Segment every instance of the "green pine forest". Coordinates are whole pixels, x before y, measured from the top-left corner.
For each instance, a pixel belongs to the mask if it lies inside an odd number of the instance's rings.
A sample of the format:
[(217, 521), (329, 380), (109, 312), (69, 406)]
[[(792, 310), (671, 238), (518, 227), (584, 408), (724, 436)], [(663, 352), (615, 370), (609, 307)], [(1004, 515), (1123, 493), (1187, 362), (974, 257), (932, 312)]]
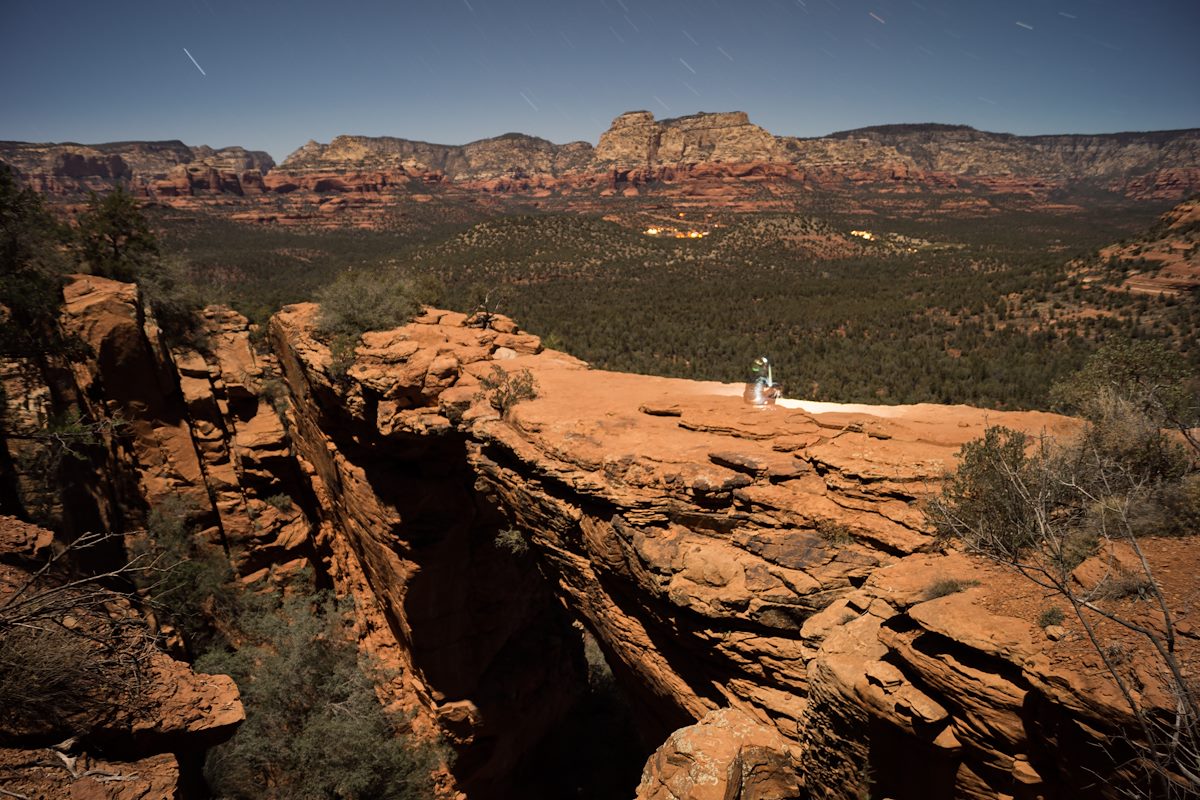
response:
[[(708, 380), (741, 381), (755, 355), (770, 356), (787, 396), (824, 401), (884, 403), (962, 403), (1005, 409), (1048, 408), (1050, 384), (1078, 369), (1103, 341), (1114, 336), (1165, 340), (1197, 365), (1200, 312), (1194, 298), (1158, 298), (1084, 285), (1070, 265), (1076, 259), (1093, 260), (1099, 247), (1146, 232), (1167, 206), (1122, 204), (1109, 198), (1070, 213), (1011, 208), (976, 217), (828, 210), (817, 215), (772, 213), (726, 214), (706, 221), (712, 235), (696, 241), (645, 236), (633, 217), (621, 224), (577, 213), (523, 212), (504, 214), (460, 207), (375, 231), (343, 229), (314, 231), (246, 225), (203, 213), (150, 210), (164, 247), (210, 302), (227, 302), (260, 323), (282, 304), (309, 299), (345, 270), (371, 271), (382, 281), (416, 277), (438, 285), (437, 304), (464, 311), (486, 305), (598, 368)], [(852, 241), (854, 253), (832, 258), (806, 245), (804, 236)], [(845, 236), (852, 229), (868, 228), (879, 235), (874, 243)]]

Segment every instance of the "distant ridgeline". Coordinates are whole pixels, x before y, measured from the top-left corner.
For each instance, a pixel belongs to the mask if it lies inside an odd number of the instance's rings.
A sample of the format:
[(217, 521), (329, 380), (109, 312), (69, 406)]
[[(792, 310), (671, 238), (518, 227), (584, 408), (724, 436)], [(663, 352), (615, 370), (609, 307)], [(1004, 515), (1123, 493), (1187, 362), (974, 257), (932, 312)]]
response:
[[(1089, 183), (1140, 198), (1173, 199), (1200, 190), (1200, 130), (1084, 135), (1020, 136), (979, 131), (966, 126), (929, 124), (876, 126), (811, 138), (777, 136), (750, 122), (745, 112), (705, 113), (657, 121), (648, 110), (620, 114), (595, 146), (583, 141), (560, 144), (514, 132), (461, 145), (442, 145), (391, 137), (339, 136), (326, 145), (310, 141), (276, 166), (268, 154), (239, 148), (188, 147), (181, 142), (123, 142), (95, 145), (0, 142), (0, 158), (29, 182), (48, 193), (72, 193), (123, 180), (149, 195), (167, 197), (208, 193), (247, 194), (296, 191), (382, 191), (417, 180), (421, 186), (452, 183), (492, 192), (573, 191), (679, 179), (695, 173), (736, 178), (773, 178), (829, 185), (903, 181), (946, 186), (961, 181), (989, 188), (1037, 187), (1039, 181), (1058, 184)], [(353, 176), (317, 186), (318, 175)]]

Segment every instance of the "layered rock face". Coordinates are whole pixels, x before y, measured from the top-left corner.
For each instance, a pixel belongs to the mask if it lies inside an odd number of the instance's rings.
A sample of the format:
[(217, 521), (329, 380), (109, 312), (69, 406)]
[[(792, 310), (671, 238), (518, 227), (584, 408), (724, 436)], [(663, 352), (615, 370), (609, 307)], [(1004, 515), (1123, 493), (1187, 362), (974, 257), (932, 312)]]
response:
[[(583, 141), (561, 146), (515, 133), (462, 146), (435, 145), (387, 137), (337, 137), (328, 146), (311, 142), (287, 158), (279, 167), (286, 174), (383, 170), (399, 174), (438, 173), (453, 181), (468, 182), (534, 174), (565, 179), (552, 188), (571, 190), (595, 186), (581, 176), (615, 171), (635, 184), (653, 180), (683, 180), (698, 166), (723, 176), (740, 178), (756, 173), (742, 165), (785, 167), (777, 176), (827, 185), (905, 181), (953, 188), (956, 178), (979, 182), (983, 187), (1006, 191), (1014, 180), (1042, 180), (1058, 184), (1088, 181), (1146, 199), (1179, 196), (1196, 190), (1194, 171), (1200, 163), (1200, 134), (1193, 130), (1141, 133), (1021, 137), (947, 125), (899, 125), (859, 129), (812, 139), (777, 136), (750, 122), (745, 112), (705, 113), (657, 121), (650, 111), (631, 111), (618, 116), (593, 149)], [(504, 187), (509, 191), (531, 191), (548, 185), (544, 182)]]
[(468, 442), (437, 412), (437, 398), (474, 363), (483, 364), (501, 350), (530, 352), (540, 346), (536, 337), (491, 331), (483, 335), (462, 325), (463, 315), (432, 315), (402, 331), (366, 334), (356, 362), (342, 381), (331, 376), (329, 348), (312, 337), (317, 308), (311, 304), (287, 308), (272, 320), (272, 336), (292, 398), (292, 442), (319, 509), (318, 549), (339, 593), (354, 597), (363, 614), (368, 647), (400, 675), (388, 689), (392, 698), (417, 714), (417, 728), (440, 731), (459, 752), (454, 769), (459, 785), (473, 797), (504, 797), (504, 780), (525, 753), (561, 717), (583, 686), (584, 666), (576, 634), (570, 630), (532, 560), (515, 558), (495, 547), (495, 532), (509, 523), (494, 497), (481, 489), (464, 453)]
[[(1101, 282), (1129, 292), (1159, 296), (1184, 297), (1200, 285), (1200, 200), (1192, 199), (1179, 204), (1162, 216), (1157, 224), (1143, 235), (1131, 241), (1110, 245), (1098, 251), (1094, 259), (1078, 261), (1075, 265), (1088, 282)], [(1111, 264), (1128, 265), (1114, 276)]]
[[(248, 586), (287, 581), (312, 561), (313, 526), (306, 510), (311, 508), (279, 414), (284, 405), (270, 402), (272, 359), (254, 350), (245, 318), (226, 310), (212, 309), (200, 321), (199, 348), (168, 348), (135, 286), (92, 276), (78, 276), (65, 286), (60, 326), (78, 344), (71, 356), (4, 360), (1, 372), (4, 390), (5, 508), (53, 522), (65, 543), (86, 532), (132, 532), (144, 526), (147, 510), (168, 503), (201, 524), (195, 546), (228, 556), (237, 576)], [(90, 689), (84, 709), (65, 720), (26, 721), (18, 729), (5, 719), (0, 730), (0, 785), (22, 796), (150, 799), (182, 797), (180, 759), (190, 763), (192, 777), (205, 749), (228, 738), (244, 716), (236, 687), (228, 676), (199, 676), (149, 643), (153, 618), (121, 597), (97, 606), (94, 600), (57, 621), (66, 629), (84, 633), (104, 627), (105, 637), (80, 638), (83, 654), (89, 641), (114, 641), (108, 627), (131, 639), (122, 649), (138, 652), (137, 690), (107, 698)], [(50, 533), (0, 517), (0, 605), (44, 563), (51, 544)], [(37, 459), (38, 441), (53, 419), (85, 421), (91, 430), (59, 464)], [(118, 539), (88, 552), (88, 563), (99, 572), (125, 562), (129, 555)], [(123, 686), (120, 679), (98, 676), (104, 689)], [(157, 632), (171, 642), (169, 628)]]
[[(267, 152), (250, 151), (238, 146), (216, 149), (206, 146), (190, 147), (177, 140), (157, 142), (130, 141), (90, 145), (11, 142), (0, 142), (0, 160), (41, 190), (50, 194), (109, 189), (114, 181), (130, 182), (136, 187), (143, 188), (154, 185), (169, 196), (179, 193), (191, 193), (193, 188), (243, 194), (243, 183), (261, 184), (261, 177), (275, 165)], [(215, 182), (209, 174), (225, 176)]]
[(588, 165), (593, 147), (582, 141), (559, 146), (543, 139), (516, 133), (511, 133), (458, 146), (433, 144), (390, 137), (339, 136), (326, 146), (312, 141), (290, 155), (280, 166), (281, 170), (295, 174), (344, 170), (396, 172), (402, 174), (439, 173), (453, 180), (484, 180), (514, 175), (559, 174), (582, 170)]
[(592, 166), (596, 168), (630, 168), (705, 162), (773, 162), (781, 160), (776, 138), (760, 127), (752, 124), (744, 112), (701, 114), (659, 121), (647, 110), (624, 113), (614, 120), (610, 129), (601, 135)]
[[(1021, 137), (947, 125), (903, 125), (871, 127), (809, 139), (775, 135), (750, 122), (745, 112), (703, 113), (659, 121), (648, 111), (630, 111), (617, 117), (595, 147), (583, 141), (560, 144), (515, 132), (462, 145), (443, 145), (392, 137), (338, 136), (326, 145), (312, 140), (288, 156), (277, 169), (268, 154), (239, 148), (189, 147), (180, 142), (124, 142), (99, 145), (0, 143), (0, 158), (41, 191), (63, 195), (110, 188), (116, 181), (130, 182), (139, 191), (170, 205), (187, 207), (218, 203), (205, 196), (249, 196), (259, 211), (240, 212), (240, 219), (291, 223), (293, 212), (279, 206), (321, 204), (328, 195), (359, 194), (377, 217), (398, 199), (426, 198), (429, 191), (582, 198), (635, 197), (648, 191), (723, 204), (743, 198), (771, 207), (785, 197), (796, 203), (812, 190), (949, 191), (1027, 195), (1044, 200), (1052, 191), (1083, 183), (1140, 200), (1179, 199), (1200, 190), (1200, 132), (1193, 130), (1134, 133)], [(371, 224), (360, 215), (348, 215), (350, 224)]]
[(1083, 178), (1117, 178), (1135, 171), (1154, 171), (1196, 163), (1200, 156), (1200, 139), (1193, 130), (1091, 135), (1020, 136), (980, 131), (966, 126), (927, 125), (897, 125), (866, 128), (832, 134), (826, 138), (837, 141), (865, 141), (892, 148), (920, 169), (963, 175), (1038, 175)]

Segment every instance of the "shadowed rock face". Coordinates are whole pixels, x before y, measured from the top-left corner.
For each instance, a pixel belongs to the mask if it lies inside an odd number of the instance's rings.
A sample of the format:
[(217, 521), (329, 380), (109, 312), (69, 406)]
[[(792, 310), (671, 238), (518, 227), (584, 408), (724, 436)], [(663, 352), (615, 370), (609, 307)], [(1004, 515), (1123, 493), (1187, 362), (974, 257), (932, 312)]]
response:
[(190, 184), (204, 189), (242, 194), (242, 174), (249, 174), (248, 182), (252, 184), (275, 165), (273, 158), (263, 151), (249, 151), (239, 146), (216, 149), (206, 146), (190, 147), (176, 140), (158, 142), (136, 141), (99, 144), (0, 142), (0, 161), (8, 165), (41, 191), (51, 194), (67, 194), (90, 190), (107, 191), (115, 181), (131, 182), (139, 188), (161, 181), (178, 188), (182, 176), (209, 171), (226, 174), (224, 181), (215, 185), (195, 179)]
[(540, 138), (513, 133), (460, 146), (435, 144), (388, 137), (340, 136), (327, 145), (311, 141), (288, 157), (281, 166), (288, 174), (345, 169), (390, 171), (405, 173), (440, 173), (454, 180), (483, 180), (514, 175), (557, 174), (580, 170), (587, 167), (593, 148), (584, 141), (558, 145)]

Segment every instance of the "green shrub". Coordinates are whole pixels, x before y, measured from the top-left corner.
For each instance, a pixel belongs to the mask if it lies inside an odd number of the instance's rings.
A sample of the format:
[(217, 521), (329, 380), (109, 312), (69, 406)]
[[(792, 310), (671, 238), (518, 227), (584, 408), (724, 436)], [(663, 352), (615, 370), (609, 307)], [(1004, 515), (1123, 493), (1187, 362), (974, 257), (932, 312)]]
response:
[(498, 532), (495, 537), (494, 542), (495, 546), (512, 554), (518, 556), (523, 555), (528, 551), (529, 547), (528, 541), (521, 531), (513, 527), (509, 527)]
[(515, 406), (522, 401), (534, 399), (538, 396), (538, 388), (536, 380), (528, 368), (511, 374), (498, 364), (493, 364), (491, 374), (480, 378), (480, 391), (475, 397), (486, 398), (491, 406), (503, 417), (507, 418)]
[(146, 267), (138, 277), (137, 282), (146, 302), (152, 311), (168, 345), (183, 344), (195, 347), (204, 347), (204, 340), (198, 312), (207, 304), (197, 286), (185, 279), (183, 262), (173, 258), (161, 259)]
[(853, 542), (853, 537), (850, 528), (844, 524), (826, 519), (820, 519), (816, 521), (815, 530), (822, 539), (831, 544), (840, 545), (845, 545)]
[(240, 626), (247, 640), (237, 652), (211, 652), (195, 662), (197, 671), (231, 674), (239, 685), (248, 717), (233, 738), (209, 752), (204, 771), (216, 795), (231, 800), (413, 800), (433, 797), (430, 775), (442, 754), (436, 748), (406, 736), (407, 720), (385, 711), (360, 663), (356, 647), (345, 639), (341, 612), (330, 597), (295, 595), (278, 604), (265, 597), (258, 608), (243, 615)]
[(1160, 341), (1143, 339), (1118, 338), (1105, 343), (1087, 362), (1082, 370), (1052, 387), (1051, 398), (1061, 410), (1079, 414), (1094, 423), (1101, 423), (1110, 417), (1109, 407), (1115, 398), (1130, 404), (1138, 414), (1159, 423), (1190, 427), (1200, 423), (1200, 404), (1197, 400), (1197, 376), (1191, 375), (1183, 358)]
[(349, 371), (353, 366), (356, 358), (357, 338), (346, 334), (338, 334), (332, 340), (330, 346), (330, 361), (327, 372), (333, 381), (340, 383), (347, 380)]
[(1014, 485), (1044, 485), (1036, 470), (1040, 462), (1026, 453), (1031, 439), (1021, 432), (1001, 427), (988, 427), (982, 438), (964, 444), (959, 453), (959, 469), (945, 480), (941, 497), (934, 501), (932, 511), (941, 537), (959, 536), (971, 547), (985, 549), (1007, 560), (1016, 560), (1025, 551), (1040, 541), (1039, 512), (1052, 499), (1035, 496), (1030, 503), (1027, 493), (1014, 490)]
[(959, 592), (971, 587), (979, 585), (979, 581), (975, 580), (965, 580), (949, 578), (945, 579), (940, 579), (929, 585), (926, 589), (924, 595), (926, 600), (930, 600), (935, 599)]
[(326, 335), (350, 337), (355, 340), (365, 332), (392, 329), (406, 324), (420, 312), (429, 292), (428, 288), (411, 278), (394, 272), (359, 270), (352, 270), (343, 273), (334, 281), (319, 292), (316, 299), (321, 306), (319, 329)]
[(259, 396), (269, 402), (279, 416), (284, 419), (290, 406), (287, 387), (277, 375), (269, 374), (263, 378), (258, 388)]
[(1096, 589), (1096, 594), (1100, 599), (1115, 600), (1133, 599), (1142, 600), (1149, 600), (1153, 595), (1154, 583), (1147, 575), (1123, 570), (1118, 570), (1106, 578)]
[(265, 502), (279, 511), (284, 512), (290, 510), (293, 506), (293, 502), (291, 497), (284, 493), (279, 493), (265, 498)]
[(1065, 615), (1061, 608), (1054, 606), (1050, 606), (1041, 611), (1038, 618), (1037, 623), (1040, 627), (1045, 628), (1054, 625), (1059, 625), (1064, 621)]
[(179, 630), (193, 653), (201, 652), (217, 643), (221, 637), (217, 632), (228, 627), (240, 611), (240, 599), (233, 582), (234, 576), (227, 557), (221, 549), (199, 542), (194, 521), (199, 510), (178, 496), (169, 496), (151, 510), (147, 521), (146, 540), (140, 546), (143, 555), (153, 558), (158, 568), (153, 575), (143, 577), (138, 580), (149, 592), (153, 605), (163, 618)]

